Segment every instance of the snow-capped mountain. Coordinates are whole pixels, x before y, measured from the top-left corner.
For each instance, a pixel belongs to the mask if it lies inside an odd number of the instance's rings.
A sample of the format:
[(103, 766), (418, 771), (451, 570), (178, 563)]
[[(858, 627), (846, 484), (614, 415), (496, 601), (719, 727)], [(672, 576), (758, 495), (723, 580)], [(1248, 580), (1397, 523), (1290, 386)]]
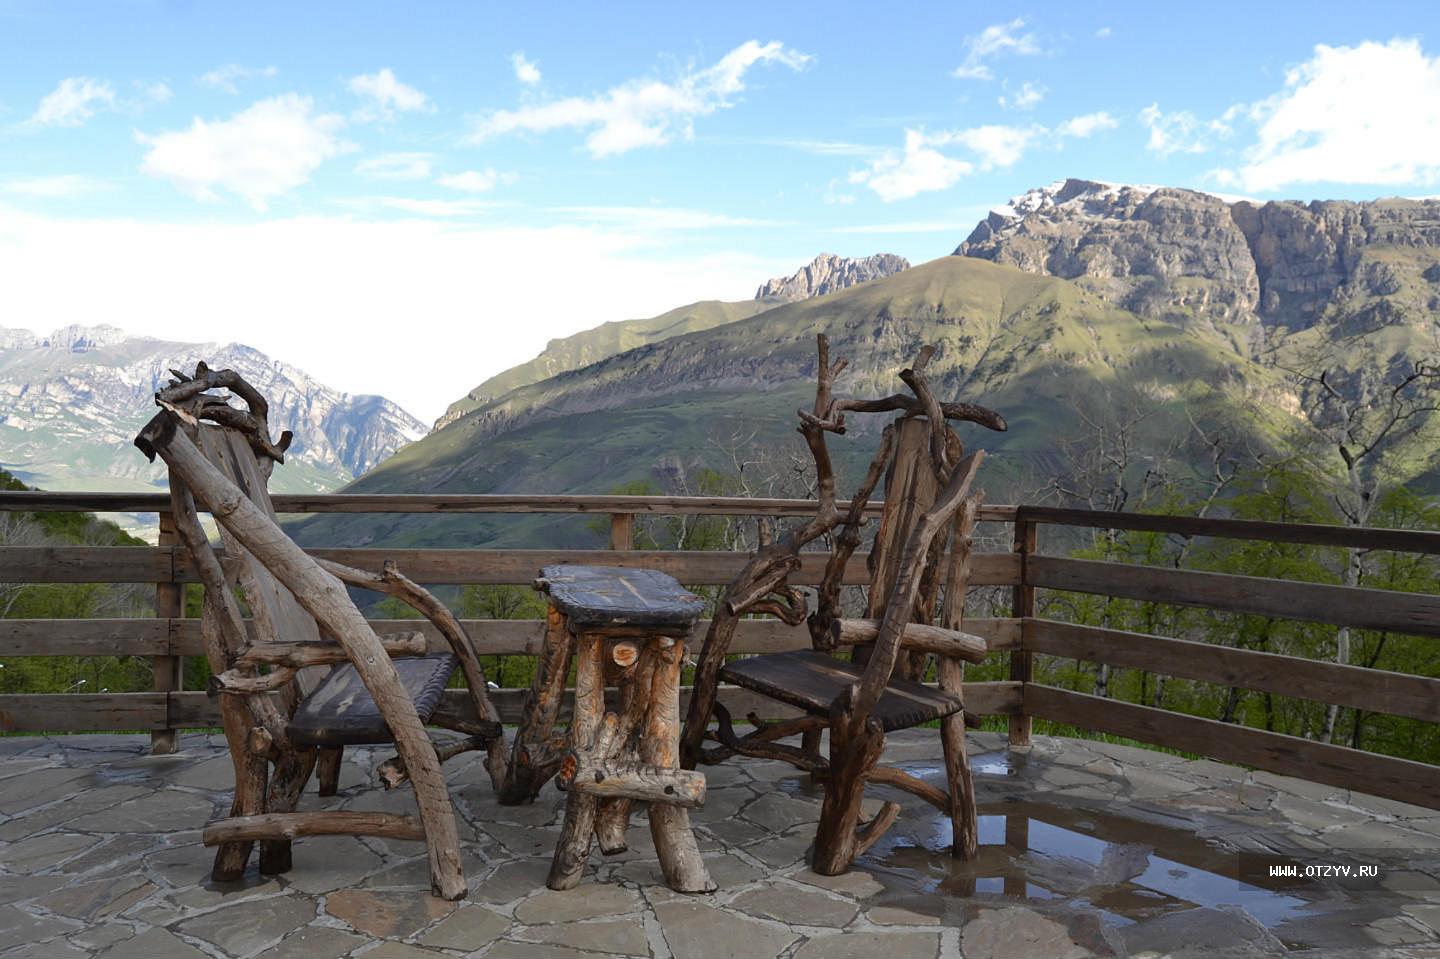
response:
[(421, 422), (385, 397), (347, 394), (320, 383), (300, 369), (242, 344), (184, 343), (133, 335), (115, 327), (74, 325), (41, 336), (26, 330), (0, 328), (0, 466), (28, 483), (47, 489), (127, 490), (154, 489), (163, 482), (163, 469), (148, 463), (131, 445), (135, 433), (154, 412), (153, 393), (170, 379), (169, 369), (190, 370), (201, 359), (214, 368), (234, 368), (251, 381), (270, 400), (272, 431), (291, 429), (296, 437), (285, 466), (276, 469), (271, 487), (281, 491), (323, 491), (344, 485), (427, 431)]

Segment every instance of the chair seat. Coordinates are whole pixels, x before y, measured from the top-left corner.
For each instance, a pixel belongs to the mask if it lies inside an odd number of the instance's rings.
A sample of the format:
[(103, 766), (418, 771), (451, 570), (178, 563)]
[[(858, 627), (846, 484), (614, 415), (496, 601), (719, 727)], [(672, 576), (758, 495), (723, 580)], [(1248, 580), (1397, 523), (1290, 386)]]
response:
[[(377, 706), (351, 662), (333, 667), (320, 684), (299, 706), (288, 727), (289, 737), (298, 744), (322, 746), (337, 746), (388, 743), (394, 739)], [(393, 661), (402, 683), (413, 702), (422, 722), (427, 721), (436, 709), (450, 676), (459, 661), (452, 653), (442, 653), (418, 657), (397, 658)]]
[[(728, 663), (719, 674), (723, 681), (748, 688), (811, 713), (828, 717), (833, 702), (845, 688), (861, 679), (865, 667), (811, 650), (795, 650), (780, 653), (747, 658)], [(871, 714), (886, 731), (907, 728), (958, 712), (964, 707), (960, 699), (924, 684), (896, 678), (891, 680)]]

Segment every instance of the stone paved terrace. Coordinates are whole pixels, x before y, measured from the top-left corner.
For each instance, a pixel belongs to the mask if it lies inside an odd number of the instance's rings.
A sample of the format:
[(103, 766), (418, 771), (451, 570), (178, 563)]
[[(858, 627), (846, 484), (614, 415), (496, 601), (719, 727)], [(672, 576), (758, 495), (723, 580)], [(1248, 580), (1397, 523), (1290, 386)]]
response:
[[(1440, 957), (1440, 813), (1353, 793), (1122, 746), (1040, 737), (1025, 755), (1004, 752), (999, 736), (981, 733), (973, 739), (983, 843), (978, 863), (959, 863), (948, 857), (949, 824), (909, 796), (898, 826), (844, 878), (817, 877), (803, 864), (819, 808), (818, 795), (788, 766), (754, 762), (709, 768), (709, 802), (694, 818), (719, 893), (700, 897), (677, 896), (662, 885), (642, 817), (630, 853), (593, 864), (582, 887), (562, 894), (542, 886), (562, 812), (562, 796), (548, 786), (537, 804), (518, 808), (497, 806), (473, 754), (447, 767), (460, 813), (471, 896), (460, 905), (429, 898), (423, 848), (417, 843), (332, 837), (297, 841), (293, 873), (217, 889), (207, 878), (211, 855), (199, 842), (203, 822), (228, 808), (231, 766), (218, 737), (186, 735), (180, 755), (150, 758), (147, 738), (128, 736), (13, 737), (0, 740), (0, 957), (167, 959), (171, 957), (504, 957), (792, 957), (798, 959), (1163, 955)], [(1236, 848), (1317, 850), (1345, 863), (1381, 862), (1384, 880), (1362, 889), (1238, 883)], [(373, 753), (350, 751), (337, 798), (304, 802), (404, 811), (409, 791), (387, 794), (369, 784)], [(893, 736), (886, 758), (938, 782), (942, 776), (934, 730)]]

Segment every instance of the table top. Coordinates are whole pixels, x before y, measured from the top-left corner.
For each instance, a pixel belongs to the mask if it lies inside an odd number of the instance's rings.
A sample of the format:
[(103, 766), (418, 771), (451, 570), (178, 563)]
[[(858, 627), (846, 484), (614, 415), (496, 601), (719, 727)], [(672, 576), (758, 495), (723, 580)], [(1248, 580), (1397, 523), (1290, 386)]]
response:
[(537, 585), (549, 594), (551, 603), (570, 620), (572, 627), (659, 627), (689, 629), (705, 609), (705, 600), (686, 590), (671, 576), (653, 569), (586, 565), (555, 565), (543, 568)]

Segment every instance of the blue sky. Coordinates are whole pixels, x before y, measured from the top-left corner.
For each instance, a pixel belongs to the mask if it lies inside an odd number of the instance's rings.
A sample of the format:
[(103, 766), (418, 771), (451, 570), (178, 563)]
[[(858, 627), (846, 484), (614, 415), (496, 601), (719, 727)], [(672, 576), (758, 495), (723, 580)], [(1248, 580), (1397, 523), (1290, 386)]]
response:
[(473, 4), (0, 3), (0, 250), (0, 323), (43, 330), (73, 322), (111, 322), (135, 331), (187, 339), (242, 339), (350, 391), (387, 393), (427, 418), (490, 374), (536, 353), (550, 337), (708, 297), (745, 298), (768, 276), (793, 270), (819, 252), (896, 252), (918, 262), (948, 253), (992, 205), (1065, 176), (1190, 187), (1258, 199), (1432, 195), (1440, 168), (1440, 49), (1429, 4), (918, 4), (887, 11), (872, 4), (532, 4), (523, 9)]

